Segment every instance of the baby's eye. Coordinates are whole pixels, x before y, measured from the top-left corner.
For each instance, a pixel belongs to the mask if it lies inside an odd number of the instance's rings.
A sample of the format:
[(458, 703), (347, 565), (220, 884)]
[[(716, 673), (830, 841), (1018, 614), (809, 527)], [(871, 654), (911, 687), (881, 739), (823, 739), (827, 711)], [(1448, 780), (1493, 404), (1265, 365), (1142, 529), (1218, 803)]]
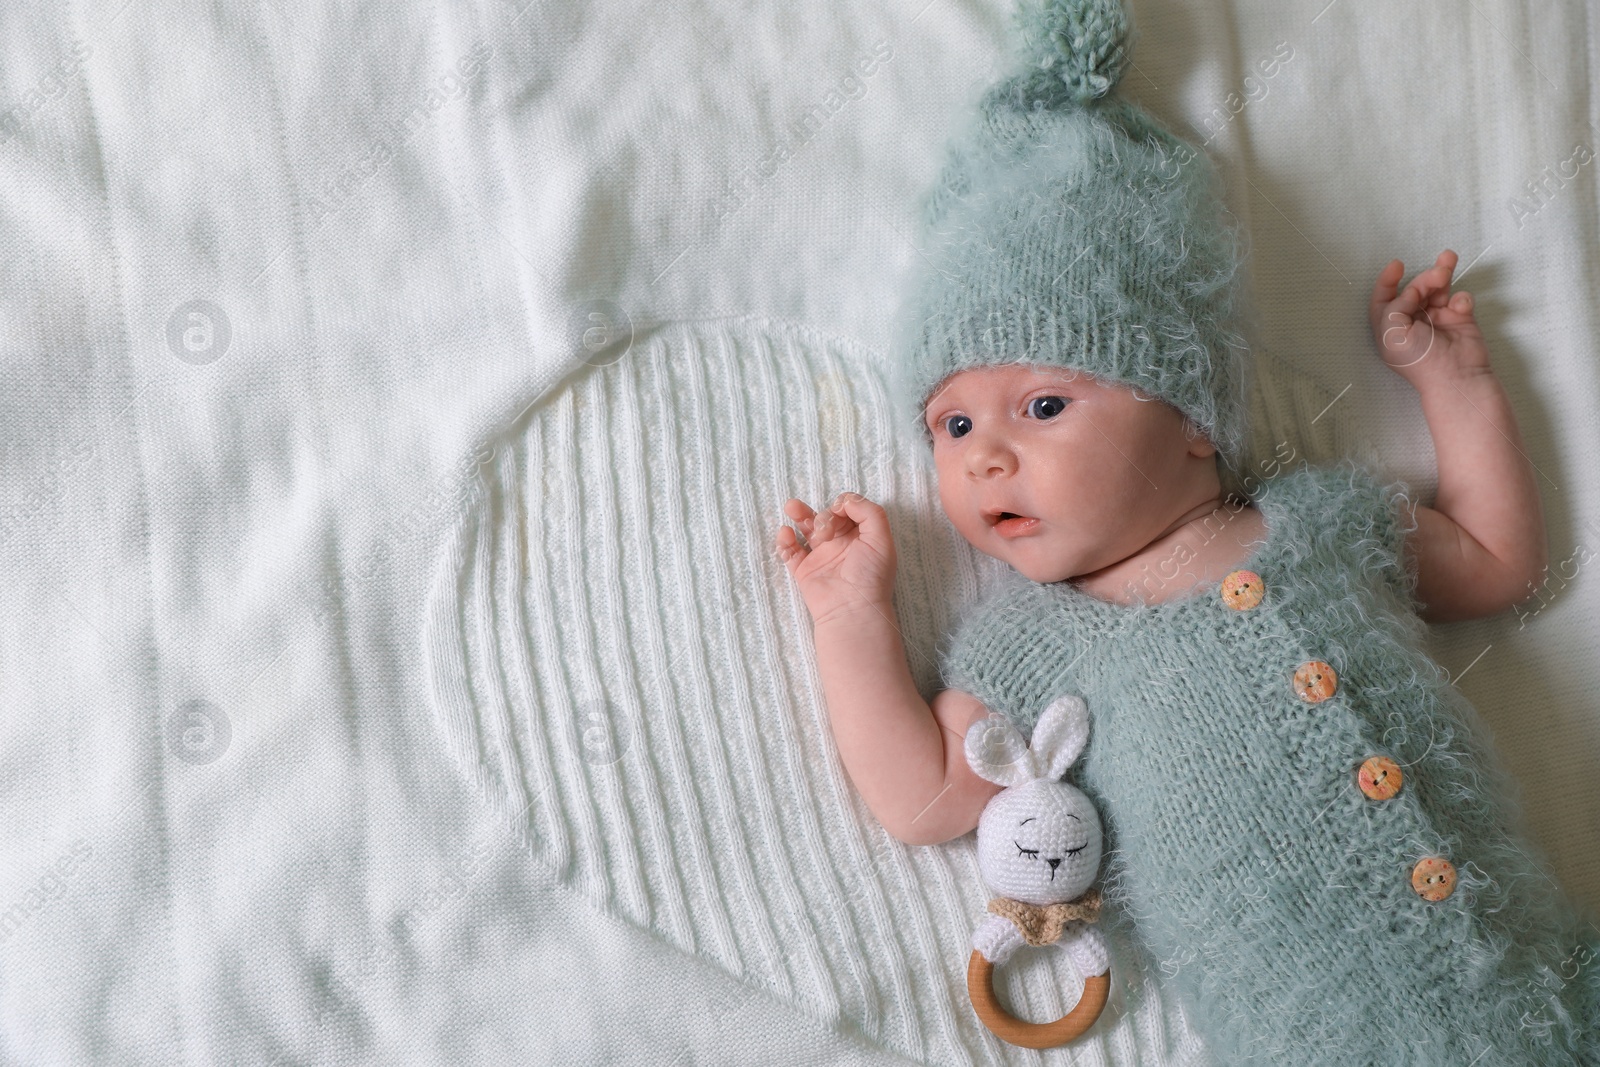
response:
[(948, 417), (945, 421), (945, 428), (952, 438), (959, 438), (972, 430), (972, 423), (969, 417), (962, 415)]
[(1062, 412), (1069, 402), (1069, 398), (1057, 396), (1037, 397), (1030, 401), (1028, 409), (1030, 415), (1041, 420), (1049, 420)]

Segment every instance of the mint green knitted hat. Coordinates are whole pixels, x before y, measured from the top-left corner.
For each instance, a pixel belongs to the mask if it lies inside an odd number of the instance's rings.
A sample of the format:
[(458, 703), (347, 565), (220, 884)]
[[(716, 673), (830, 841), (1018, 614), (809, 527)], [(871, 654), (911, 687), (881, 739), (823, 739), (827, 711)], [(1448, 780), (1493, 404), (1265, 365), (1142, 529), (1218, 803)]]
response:
[(923, 202), (924, 252), (897, 324), (896, 372), (924, 438), (923, 407), (937, 385), (953, 372), (982, 364), (1037, 363), (1069, 367), (1158, 396), (1192, 418), (1233, 468), (1244, 450), (1248, 376), (1246, 343), (1234, 330), (1239, 304), (1234, 284), (1243, 254), (1208, 159), (1114, 91), (1128, 60), (1134, 30), (1122, 0), (1020, 0), (1008, 76), (985, 92), (967, 129), (950, 143), (944, 168)]

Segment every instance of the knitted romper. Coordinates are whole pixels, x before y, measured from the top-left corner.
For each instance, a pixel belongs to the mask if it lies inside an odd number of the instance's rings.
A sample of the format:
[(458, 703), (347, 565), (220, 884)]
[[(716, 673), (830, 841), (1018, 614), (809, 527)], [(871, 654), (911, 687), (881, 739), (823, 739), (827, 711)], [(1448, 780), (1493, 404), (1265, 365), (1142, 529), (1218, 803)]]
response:
[[(1263, 542), (1239, 568), (1258, 574), (1266, 593), (1255, 606), (1234, 608), (1213, 584), (1177, 600), (1129, 607), (1100, 601), (1066, 583), (1038, 584), (1016, 575), (962, 622), (941, 661), (945, 681), (1011, 718), (1026, 736), (1046, 704), (1065, 691), (1084, 696), (1091, 716), (1090, 740), (1072, 779), (1098, 804), (1105, 831), (1104, 921), (1139, 938), (1218, 1064), (1455, 1066), (1600, 1064), (1600, 932), (1581, 918), (1538, 860), (1524, 828), (1515, 784), (1495, 759), (1485, 725), (1420, 646), (1425, 627), (1416, 613), (1415, 576), (1403, 567), (1400, 486), (1381, 487), (1369, 471), (1347, 461), (1328, 467), (1299, 466), (1263, 484), (1253, 499), (1268, 527)], [(1313, 701), (1298, 696), (1293, 677), (1308, 662), (1330, 667), (1332, 694)], [(1357, 771), (1374, 756), (1391, 758), (1402, 774), (1394, 796)]]

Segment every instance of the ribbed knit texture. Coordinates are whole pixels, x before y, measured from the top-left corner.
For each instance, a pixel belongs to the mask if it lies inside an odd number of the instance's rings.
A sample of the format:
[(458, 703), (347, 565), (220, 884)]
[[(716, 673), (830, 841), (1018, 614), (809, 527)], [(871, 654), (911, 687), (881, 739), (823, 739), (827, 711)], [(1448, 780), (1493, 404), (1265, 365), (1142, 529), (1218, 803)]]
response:
[(948, 161), (925, 197), (921, 214), (927, 250), (916, 260), (896, 324), (897, 409), (911, 427), (921, 427), (922, 406), (935, 386), (953, 372), (977, 366), (1022, 362), (1070, 367), (1159, 396), (1195, 420), (1230, 464), (1237, 465), (1245, 440), (1248, 382), (1247, 346), (1238, 329), (1242, 241), (1228, 218), (1217, 175), (1209, 160), (1115, 91), (1132, 43), (1132, 27), (1121, 0), (1019, 0), (1010, 75), (986, 91), (947, 148)]
[[(1600, 1062), (1600, 935), (1575, 912), (1525, 831), (1516, 784), (1497, 759), (1487, 727), (1422, 648), (1414, 576), (1403, 569), (1400, 486), (1381, 487), (1371, 472), (1348, 461), (1326, 467), (1299, 467), (1266, 483), (1256, 497), (1269, 533), (1247, 563), (1265, 583), (1265, 600), (1243, 612), (1223, 604), (1215, 586), (1166, 603), (1125, 607), (1098, 600), (1065, 583), (1042, 585), (1016, 575), (964, 620), (941, 660), (946, 680), (1030, 731), (1042, 708), (1065, 692), (1085, 697), (1091, 716), (1090, 741), (1072, 776), (1101, 811), (1108, 859), (1103, 876), (1107, 930), (1126, 930), (1142, 941), (1219, 1063), (1447, 1067), (1495, 1063), (1539, 1067)], [(1356, 768), (1377, 753), (1389, 755), (1404, 769), (1402, 792), (1387, 801), (1369, 800), (1356, 785)], [(1410, 885), (1415, 861), (1433, 855), (1449, 858), (1459, 873), (1454, 893), (1439, 903), (1423, 900)], [(1290, 688), (1294, 669), (1319, 659), (1337, 671), (1337, 692), (1320, 703), (1305, 703)]]
[[(971, 937), (989, 902), (970, 835), (944, 845), (918, 848), (894, 842), (859, 799), (838, 758), (816, 669), (808, 612), (770, 544), (789, 495), (816, 501), (847, 488), (890, 502), (900, 562), (896, 595), (913, 674), (930, 695), (937, 681), (936, 643), (949, 626), (953, 591), (977, 589), (976, 562), (939, 512), (933, 479), (915, 438), (891, 433), (881, 355), (827, 341), (801, 328), (749, 319), (664, 327), (641, 336), (619, 363), (590, 370), (494, 444), (498, 450), (436, 576), (424, 638), (435, 715), (444, 742), (499, 814), (525, 831), (536, 859), (596, 906), (745, 981), (751, 1001), (771, 996), (914, 1061), (928, 1064), (1039, 1063), (1036, 1053), (1003, 1045), (976, 1020), (964, 984)], [(1133, 948), (1113, 941), (1112, 995), (1100, 1023), (1072, 1049), (1074, 1064), (1204, 1065), (1211, 1062)], [(1056, 1019), (1075, 1004), (1082, 981), (1060, 953), (1037, 951), (997, 975), (998, 991), (1022, 1018)], [(612, 964), (600, 958), (566, 962), (574, 981)]]

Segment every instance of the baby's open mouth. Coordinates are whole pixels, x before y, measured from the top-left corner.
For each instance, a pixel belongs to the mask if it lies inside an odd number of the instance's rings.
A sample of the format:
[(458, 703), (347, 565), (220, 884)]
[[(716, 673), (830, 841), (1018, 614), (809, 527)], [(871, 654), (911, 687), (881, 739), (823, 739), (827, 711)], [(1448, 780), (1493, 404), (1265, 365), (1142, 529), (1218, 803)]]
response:
[(1001, 537), (1010, 538), (1034, 532), (1040, 527), (1040, 521), (1036, 518), (1006, 511), (990, 514), (987, 518), (995, 532)]

